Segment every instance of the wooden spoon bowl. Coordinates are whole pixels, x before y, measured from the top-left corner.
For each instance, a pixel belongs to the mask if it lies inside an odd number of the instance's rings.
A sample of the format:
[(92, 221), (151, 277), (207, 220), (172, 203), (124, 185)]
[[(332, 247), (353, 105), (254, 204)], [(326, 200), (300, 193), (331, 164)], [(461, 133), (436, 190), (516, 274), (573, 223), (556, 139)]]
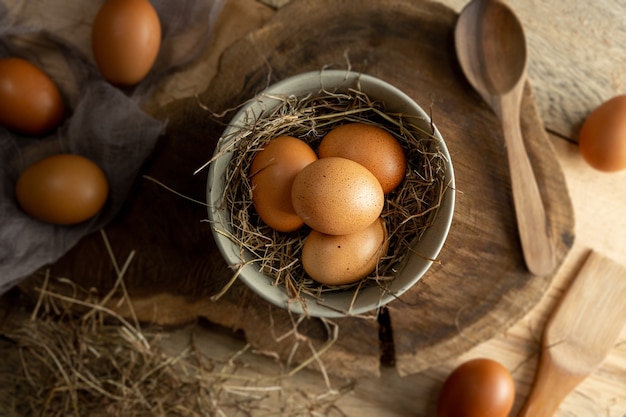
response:
[(474, 88), (492, 108), (501, 120), (507, 151), (517, 223), (525, 262), (530, 272), (537, 275), (547, 275), (555, 270), (557, 264), (555, 256), (554, 243), (549, 229), (544, 206), (531, 164), (525, 148), (520, 126), (520, 108), (526, 76), (527, 59), (525, 38), (521, 24), (511, 9), (499, 0), (472, 0), (462, 11), (456, 24), (455, 33), (455, 42), (458, 59), (467, 78)]

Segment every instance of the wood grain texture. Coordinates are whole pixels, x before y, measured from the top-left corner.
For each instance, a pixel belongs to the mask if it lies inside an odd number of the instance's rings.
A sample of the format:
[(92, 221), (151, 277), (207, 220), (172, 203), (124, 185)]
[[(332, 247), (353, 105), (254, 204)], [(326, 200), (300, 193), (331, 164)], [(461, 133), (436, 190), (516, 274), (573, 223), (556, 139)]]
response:
[[(622, 0), (601, 0), (593, 2), (555, 2), (519, 0), (506, 1), (520, 18), (525, 29), (529, 48), (529, 77), (534, 88), (538, 107), (548, 130), (576, 142), (579, 129), (589, 113), (603, 102), (619, 94), (626, 94), (626, 73), (618, 63), (626, 62), (626, 27), (623, 16), (626, 11), (626, 3)], [(440, 2), (458, 12), (467, 4), (468, 0), (440, 0)], [(290, 0), (259, 0), (276, 7), (284, 7)]]
[[(623, 17), (626, 6), (623, 1), (603, 0), (591, 3), (575, 2), (549, 5), (548, 2), (511, 0), (510, 5), (518, 12), (528, 34), (530, 58), (529, 78), (537, 88), (537, 102), (548, 129), (562, 136), (576, 140), (582, 122), (593, 109), (613, 96), (626, 93), (626, 72), (613, 64), (626, 61), (626, 28)], [(598, 49), (611, 52), (598, 54)]]
[[(406, 376), (458, 355), (503, 331), (535, 305), (549, 285), (552, 277), (535, 277), (526, 272), (519, 246), (504, 146), (498, 120), (462, 76), (454, 52), (452, 32), (457, 13), (437, 3), (404, 0), (367, 2), (331, 0), (300, 0), (280, 10), (266, 25), (235, 43), (222, 56), (220, 69), (207, 90), (202, 95), (173, 102), (159, 110), (156, 116), (168, 119), (168, 131), (143, 172), (185, 195), (203, 202), (206, 183), (205, 175), (191, 175), (210, 155), (229, 115), (218, 120), (211, 114), (233, 109), (272, 82), (303, 71), (319, 69), (326, 65), (345, 68), (347, 56), (354, 67), (398, 86), (429, 111), (448, 144), (457, 176), (458, 200), (452, 232), (438, 262), (419, 285), (389, 307), (398, 373)], [(151, 181), (140, 179), (124, 213), (106, 230), (117, 257), (122, 260), (133, 250), (138, 251), (125, 277), (139, 318), (170, 325), (204, 317), (218, 324), (242, 330), (256, 349), (277, 351), (286, 359), (295, 340), (276, 341), (293, 326), (288, 313), (268, 306), (238, 282), (217, 303), (209, 300), (232, 275), (220, 257), (210, 235), (204, 206), (181, 199)], [(543, 130), (529, 84), (525, 89), (522, 112), (522, 129), (545, 204), (560, 263), (574, 240), (572, 208), (554, 151)], [(339, 339), (325, 357), (335, 373), (346, 375), (379, 375), (378, 323), (370, 319), (346, 318), (338, 321), (341, 329)], [(53, 274), (69, 276), (88, 287), (93, 286), (103, 291), (112, 286), (114, 274), (100, 236), (89, 237), (53, 267)], [(318, 349), (329, 341), (326, 325), (313, 318), (298, 325), (299, 332)], [(296, 361), (305, 359), (311, 352), (301, 349)]]
[(600, 366), (618, 339), (626, 320), (626, 266), (595, 252), (591, 252), (574, 281), (567, 290), (548, 319), (543, 334), (541, 355), (532, 391), (519, 415), (521, 417), (551, 417), (571, 391)]
[[(551, 141), (564, 171), (573, 204), (576, 221), (575, 243), (549, 287), (535, 307), (505, 331), (463, 353), (415, 374), (399, 377), (395, 369), (383, 368), (379, 376), (369, 375), (353, 380), (328, 414), (365, 417), (435, 416), (438, 390), (449, 372), (464, 361), (479, 357), (489, 357), (502, 363), (511, 371), (516, 383), (516, 401), (512, 415), (516, 414), (528, 396), (537, 365), (541, 333), (545, 320), (579, 270), (591, 247), (618, 260), (626, 260), (626, 194), (620, 192), (626, 179), (626, 172), (609, 175), (593, 170), (582, 159), (575, 144), (551, 134)], [(538, 108), (547, 128), (554, 131), (556, 125), (573, 132), (580, 119), (569, 115), (589, 112), (595, 104), (619, 90), (626, 93), (623, 66), (626, 43), (623, 21), (626, 5), (623, 1), (601, 0), (594, 2), (550, 2), (534, 0), (509, 0), (524, 23), (531, 53), (530, 79)], [(216, 64), (223, 49), (250, 29), (260, 25), (268, 11), (258, 7), (260, 0), (227, 0), (225, 11), (220, 18), (215, 40), (200, 62), (171, 78), (155, 98), (159, 106), (204, 90), (217, 70)], [(556, 417), (587, 416), (626, 417), (626, 327), (601, 367), (584, 381), (562, 402)], [(164, 341), (174, 344), (171, 354), (175, 357), (187, 351), (192, 333), (198, 349), (209, 358), (225, 362), (244, 348), (246, 342), (231, 337), (229, 331), (216, 331), (214, 326), (192, 325), (179, 330), (164, 330)], [(207, 309), (212, 304), (205, 299), (178, 294), (161, 293), (144, 297), (135, 296), (133, 300), (145, 316), (177, 323), (193, 318), (203, 304)], [(319, 372), (305, 370), (284, 380), (284, 392), (278, 397), (264, 396), (260, 406), (262, 410), (279, 410), (294, 396), (300, 400), (329, 394), (322, 376)], [(80, 0), (71, 0), (58, 7), (58, 2), (50, 2), (47, 24), (55, 31), (59, 27), (78, 41), (83, 39), (79, 32), (88, 32), (88, 20), (81, 9), (94, 6)], [(273, 356), (249, 350), (237, 358), (252, 378), (275, 378), (280, 369)], [(101, 240), (98, 236), (90, 242), (94, 250), (91, 259), (73, 258), (73, 262), (109, 265), (108, 260), (98, 261), (99, 256), (107, 258)], [(171, 206), (179, 210), (188, 203), (163, 192), (155, 186), (153, 192), (161, 194), (165, 201), (176, 200), (162, 206), (161, 217), (174, 217)], [(147, 254), (127, 235), (120, 234), (121, 238), (130, 240), (127, 246), (115, 250), (122, 264), (131, 249), (137, 250), (137, 259)], [(14, 372), (19, 361), (18, 349), (0, 365), (6, 372)], [(466, 0), (441, 0), (443, 4), (459, 11)], [(163, 262), (169, 262), (173, 252), (164, 235), (165, 246)], [(346, 380), (331, 378), (332, 388), (343, 389)], [(155, 274), (158, 269), (152, 262), (145, 275)], [(174, 279), (183, 279), (187, 269), (182, 268)], [(163, 228), (167, 223), (156, 222), (154, 228)], [(468, 329), (467, 334), (472, 338), (477, 329)], [(485, 265), (478, 263), (476, 268), (489, 269)], [(152, 281), (158, 285), (162, 277)], [(561, 210), (557, 205), (549, 210)], [(437, 352), (425, 352), (424, 357)], [(543, 68), (540, 77), (537, 68)]]

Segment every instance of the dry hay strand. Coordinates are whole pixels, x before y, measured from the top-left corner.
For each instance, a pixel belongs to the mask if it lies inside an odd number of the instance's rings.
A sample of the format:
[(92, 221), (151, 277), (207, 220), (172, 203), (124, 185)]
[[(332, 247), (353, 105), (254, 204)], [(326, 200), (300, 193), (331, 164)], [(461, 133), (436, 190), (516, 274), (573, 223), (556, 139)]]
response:
[[(46, 271), (36, 304), (29, 315), (2, 325), (0, 336), (11, 341), (11, 351), (5, 351), (3, 368), (10, 364), (11, 372), (2, 372), (0, 383), (12, 391), (0, 401), (0, 414), (10, 416), (182, 416), (282, 415), (289, 416), (325, 414), (330, 410), (338, 410), (334, 403), (350, 388), (332, 389), (326, 373), (322, 372), (321, 390), (301, 390), (289, 383), (289, 379), (310, 363), (315, 362), (324, 370), (320, 357), (334, 340), (329, 340), (327, 346), (317, 351), (311, 347), (312, 359), (286, 372), (280, 364), (275, 369), (262, 374), (251, 371), (242, 357), (251, 350), (249, 344), (227, 358), (217, 359), (208, 354), (197, 344), (193, 332), (189, 344), (183, 349), (166, 349), (167, 334), (157, 329), (143, 329), (133, 317), (126, 319), (107, 306), (113, 301), (118, 305), (131, 302), (121, 278), (133, 257), (133, 252), (121, 268), (112, 259), (119, 276), (115, 287), (102, 297), (93, 289), (85, 289), (64, 278), (52, 278)], [(338, 328), (330, 323), (330, 330), (336, 335)], [(297, 335), (297, 325), (292, 332)]]
[[(184, 411), (195, 405), (189, 394), (210, 400), (210, 386), (203, 386), (181, 372), (184, 356), (170, 357), (158, 348), (159, 334), (144, 332), (109, 310), (103, 308), (93, 292), (76, 288), (76, 298), (49, 291), (45, 285), (40, 291), (40, 297), (31, 317), (13, 325), (11, 329), (4, 330), (4, 336), (14, 341), (19, 353), (20, 367), (14, 378), (15, 393), (12, 406), (18, 415), (67, 416), (121, 415), (132, 416), (165, 415), (195, 415)], [(78, 304), (85, 313), (77, 314), (74, 304)], [(199, 369), (207, 369), (205, 364), (193, 364)]]
[[(220, 208), (230, 214), (230, 219), (223, 219), (230, 231), (219, 229), (216, 233), (222, 233), (238, 245), (242, 262), (238, 265), (232, 279), (214, 299), (224, 294), (246, 264), (257, 263), (260, 271), (273, 279), (276, 286), (282, 286), (290, 297), (297, 301), (304, 293), (322, 303), (322, 294), (331, 291), (358, 291), (366, 286), (379, 285), (384, 292), (408, 255), (423, 256), (413, 250), (415, 244), (435, 219), (443, 196), (449, 184), (444, 183), (446, 158), (440, 149), (440, 139), (434, 135), (434, 126), (418, 116), (386, 112), (383, 103), (373, 101), (363, 92), (355, 88), (341, 93), (324, 90), (301, 98), (293, 96), (260, 96), (279, 100), (278, 105), (255, 116), (229, 137), (224, 135), (218, 143), (218, 150), (206, 166), (225, 154), (233, 154), (225, 173), (225, 189)], [(311, 229), (306, 226), (292, 233), (278, 232), (264, 224), (254, 209), (249, 171), (254, 156), (271, 140), (282, 135), (294, 136), (306, 142), (316, 151), (324, 135), (333, 128), (345, 123), (362, 123), (380, 127), (391, 133), (403, 146), (407, 159), (406, 176), (398, 188), (387, 195), (382, 217), (388, 228), (389, 252), (382, 257), (376, 270), (365, 279), (349, 285), (337, 286), (321, 285), (306, 275), (299, 257), (304, 241)]]

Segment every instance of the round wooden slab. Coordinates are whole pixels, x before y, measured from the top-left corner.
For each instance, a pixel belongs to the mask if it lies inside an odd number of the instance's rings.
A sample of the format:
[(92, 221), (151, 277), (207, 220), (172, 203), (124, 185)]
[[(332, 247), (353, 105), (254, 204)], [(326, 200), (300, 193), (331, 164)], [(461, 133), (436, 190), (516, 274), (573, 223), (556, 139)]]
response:
[[(214, 244), (206, 222), (206, 207), (184, 200), (145, 178), (139, 181), (125, 211), (106, 231), (120, 264), (133, 249), (137, 253), (125, 277), (138, 317), (162, 324), (179, 324), (202, 316), (217, 324), (242, 330), (252, 346), (286, 358), (295, 351), (294, 360), (302, 361), (311, 356), (310, 346), (319, 350), (329, 339), (336, 342), (322, 357), (328, 372), (350, 376), (377, 375), (382, 355), (386, 363), (395, 363), (400, 374), (414, 373), (457, 355), (504, 330), (533, 308), (549, 285), (552, 277), (531, 276), (525, 269), (519, 245), (503, 139), (497, 119), (464, 79), (455, 56), (452, 33), (457, 14), (441, 4), (420, 0), (296, 0), (276, 13), (267, 25), (234, 44), (222, 57), (220, 70), (205, 94), (173, 103), (158, 112), (157, 117), (168, 118), (168, 130), (144, 172), (184, 195), (204, 201), (206, 171), (194, 177), (192, 172), (210, 158), (222, 129), (236, 107), (268, 85), (291, 75), (328, 66), (351, 69), (374, 75), (400, 88), (431, 113), (450, 150), (457, 179), (457, 205), (450, 235), (438, 262), (415, 287), (392, 304), (381, 318), (344, 318), (330, 322), (309, 318), (297, 323), (298, 333), (290, 333), (298, 319), (266, 303), (237, 281), (219, 301), (210, 300), (231, 277)], [(527, 86), (523, 102), (522, 129), (546, 206), (560, 264), (573, 242), (573, 211), (559, 164), (535, 107), (531, 89)], [(81, 284), (107, 290), (116, 278), (100, 236), (89, 236), (54, 266), (53, 273), (69, 276)], [(230, 110), (221, 120), (213, 115)]]

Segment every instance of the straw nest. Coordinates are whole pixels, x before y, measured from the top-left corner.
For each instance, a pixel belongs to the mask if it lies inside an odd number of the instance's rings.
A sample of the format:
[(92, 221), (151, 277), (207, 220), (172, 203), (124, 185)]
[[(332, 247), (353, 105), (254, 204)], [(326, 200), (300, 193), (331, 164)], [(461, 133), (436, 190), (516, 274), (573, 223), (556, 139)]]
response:
[[(342, 290), (357, 291), (367, 285), (378, 285), (384, 291), (408, 255), (422, 256), (411, 249), (436, 217), (441, 200), (447, 186), (444, 180), (446, 159), (440, 149), (440, 140), (434, 134), (434, 126), (419, 116), (391, 113), (385, 110), (384, 104), (373, 100), (365, 93), (357, 89), (351, 89), (346, 92), (321, 91), (304, 97), (288, 96), (264, 96), (279, 100), (278, 105), (246, 121), (243, 127), (231, 135), (220, 138), (217, 152), (207, 165), (226, 154), (233, 154), (225, 174), (225, 190), (220, 209), (230, 213), (227, 230), (218, 229), (218, 233), (225, 234), (240, 247), (242, 261), (232, 280), (246, 263), (257, 263), (260, 271), (273, 279), (276, 286), (283, 286), (291, 298), (297, 299), (304, 294), (320, 300), (324, 292)], [(265, 225), (254, 210), (249, 172), (254, 155), (269, 141), (283, 135), (293, 136), (304, 140), (316, 151), (324, 135), (336, 126), (352, 122), (370, 124), (387, 130), (401, 143), (406, 153), (408, 165), (405, 178), (399, 187), (387, 195), (385, 205), (381, 215), (386, 223), (389, 237), (389, 249), (374, 272), (363, 281), (343, 286), (321, 286), (306, 275), (299, 258), (301, 249), (310, 230), (306, 226), (295, 232), (287, 233), (278, 232)], [(227, 291), (226, 287), (217, 297)]]

